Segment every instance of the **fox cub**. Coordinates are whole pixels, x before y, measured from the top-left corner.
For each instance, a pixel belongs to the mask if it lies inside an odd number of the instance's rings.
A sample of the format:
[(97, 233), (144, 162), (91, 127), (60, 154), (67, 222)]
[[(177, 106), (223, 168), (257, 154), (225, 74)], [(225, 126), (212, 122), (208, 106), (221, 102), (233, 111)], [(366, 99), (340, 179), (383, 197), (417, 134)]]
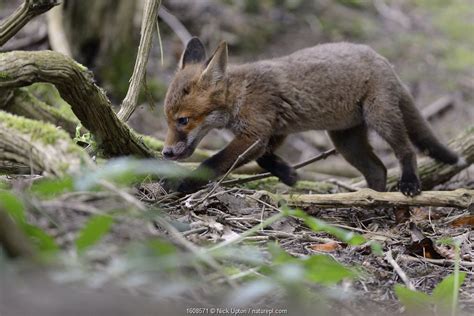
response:
[(257, 163), (288, 185), (294, 185), (297, 180), (297, 172), (274, 152), (288, 134), (309, 130), (326, 130), (339, 153), (364, 175), (369, 187), (378, 191), (386, 191), (386, 168), (374, 152), (368, 141), (367, 132), (369, 128), (375, 130), (392, 148), (400, 164), (401, 170), (399, 189), (404, 195), (413, 196), (421, 192), (420, 180), (417, 174), (416, 156), (412, 144), (440, 162), (454, 164), (458, 162), (458, 156), (440, 143), (415, 106), (412, 98), (386, 59), (367, 46), (347, 43), (324, 44), (300, 50), (288, 56), (239, 65), (227, 65), (228, 51), (225, 41), (220, 44), (210, 58), (206, 58), (205, 48), (199, 38), (192, 38), (188, 43), (181, 57), (179, 68), (168, 90), (165, 101), (165, 111), (168, 127), (165, 145), (162, 153), (165, 159), (179, 160), (190, 156), (203, 137), (213, 128), (229, 128), (236, 136), (223, 150), (205, 161), (188, 176), (174, 184), (176, 190), (187, 193), (195, 191), (210, 179), (223, 175), (246, 150), (251, 148), (240, 161), (240, 165), (256, 159)]

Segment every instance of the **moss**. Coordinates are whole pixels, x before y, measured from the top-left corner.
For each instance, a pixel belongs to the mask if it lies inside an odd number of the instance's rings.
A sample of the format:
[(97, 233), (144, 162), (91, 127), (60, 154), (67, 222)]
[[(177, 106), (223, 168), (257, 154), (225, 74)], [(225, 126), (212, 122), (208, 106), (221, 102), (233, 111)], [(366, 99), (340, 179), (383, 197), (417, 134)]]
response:
[(50, 105), (56, 109), (56, 113), (62, 117), (66, 119), (74, 122), (79, 123), (79, 121), (73, 112), (70, 105), (65, 101), (61, 97), (58, 91), (54, 85), (45, 83), (36, 83), (25, 89), (29, 92), (45, 103)]
[[(71, 115), (72, 111), (70, 110), (69, 105), (65, 105), (68, 107), (66, 111), (63, 109), (59, 109), (55, 107), (49, 105), (37, 98), (26, 89), (24, 88), (19, 89), (15, 90), (15, 97), (27, 104), (30, 104), (36, 108), (38, 108), (43, 111), (49, 113), (54, 119), (58, 121), (62, 121), (65, 119), (71, 121), (75, 123), (79, 123), (79, 121), (73, 114)], [(16, 114), (22, 114), (21, 112)]]
[(52, 145), (56, 144), (58, 140), (62, 139), (71, 141), (68, 134), (62, 130), (57, 129), (56, 127), (50, 124), (28, 119), (0, 111), (0, 122), (6, 126), (6, 127), (14, 129), (22, 133), (31, 135), (32, 140), (40, 140), (43, 144)]
[(7, 190), (11, 188), (11, 186), (9, 182), (5, 179), (2, 177), (0, 177), (0, 190)]
[(163, 148), (163, 142), (157, 139), (150, 136), (144, 135), (139, 135), (135, 134), (135, 136), (141, 140), (148, 148), (154, 151), (161, 152), (161, 151)]

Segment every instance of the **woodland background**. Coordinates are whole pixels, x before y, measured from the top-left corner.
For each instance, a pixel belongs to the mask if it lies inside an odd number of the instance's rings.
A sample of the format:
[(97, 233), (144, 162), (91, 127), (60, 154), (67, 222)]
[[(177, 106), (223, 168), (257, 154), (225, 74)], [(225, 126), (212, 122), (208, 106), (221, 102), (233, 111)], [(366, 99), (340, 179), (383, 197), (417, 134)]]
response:
[[(156, 161), (121, 157), (144, 152), (138, 144), (128, 153), (114, 135), (107, 135), (106, 127), (93, 128), (94, 104), (90, 104), (81, 117), (80, 108), (63, 100), (52, 84), (38, 83), (14, 89), (7, 85), (7, 61), (13, 64), (27, 55), (6, 52), (54, 49), (67, 54), (92, 72), (97, 85), (103, 88), (116, 113), (127, 93), (140, 39), (141, 16), (147, 1), (64, 0), (62, 7), (56, 7), (30, 21), (0, 49), (0, 125), (0, 154), (15, 148), (15, 159), (3, 159), (0, 198), (0, 241), (4, 248), (0, 252), (0, 315), (84, 313), (153, 315), (167, 312), (179, 315), (210, 311), (185, 308), (285, 308), (290, 315), (313, 314), (314, 310), (329, 314), (354, 315), (388, 313), (467, 314), (474, 309), (472, 208), (473, 166), (458, 173), (434, 164), (422, 169), (430, 189), (452, 192), (427, 194), (421, 200), (371, 203), (379, 198), (369, 192), (365, 203), (329, 202), (298, 200), (299, 194), (351, 192), (359, 189), (359, 174), (336, 154), (302, 168), (299, 172), (304, 181), (291, 189), (271, 178), (234, 186), (210, 187), (199, 195), (177, 196), (163, 191), (157, 178), (176, 169)], [(469, 0), (221, 0), (167, 0), (161, 4), (157, 30), (153, 29), (153, 43), (146, 69), (146, 79), (138, 97), (138, 106), (128, 121), (137, 143), (143, 142), (152, 150), (159, 150), (166, 131), (162, 101), (187, 38), (192, 35), (200, 36), (210, 53), (222, 39), (228, 41), (230, 62), (238, 63), (284, 55), (323, 42), (347, 41), (367, 44), (389, 59), (415, 98), (418, 107), (444, 142), (457, 138), (456, 148), (473, 159), (474, 83), (474, 3)], [(292, 163), (299, 163), (333, 148), (324, 132), (313, 131), (290, 136), (278, 152)], [(198, 152), (184, 165), (189, 167), (224, 146), (233, 137), (228, 131), (213, 131), (204, 139)], [(373, 146), (388, 168), (398, 167), (389, 147), (375, 135), (370, 135)], [(0, 0), (0, 19), (4, 20), (24, 1)], [(45, 151), (38, 154), (24, 150), (20, 141), (39, 142)], [(260, 171), (252, 164), (233, 173), (232, 179)], [(78, 172), (82, 158), (95, 165)], [(33, 81), (46, 81), (47, 73), (38, 72)], [(22, 121), (6, 113), (23, 116), (36, 121)], [(62, 146), (61, 140), (67, 140), (66, 150), (48, 151)], [(84, 71), (83, 67), (72, 65), (73, 73)], [(61, 76), (54, 83), (61, 88)]]

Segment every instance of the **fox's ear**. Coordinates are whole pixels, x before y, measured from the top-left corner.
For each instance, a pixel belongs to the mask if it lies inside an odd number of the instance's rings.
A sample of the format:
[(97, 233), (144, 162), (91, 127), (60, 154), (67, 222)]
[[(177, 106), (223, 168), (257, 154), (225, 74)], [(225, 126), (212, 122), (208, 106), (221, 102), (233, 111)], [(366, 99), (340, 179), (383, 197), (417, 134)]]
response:
[(214, 84), (221, 80), (225, 75), (227, 65), (228, 53), (227, 42), (221, 42), (213, 54), (210, 58), (205, 64), (205, 68), (201, 75), (201, 80)]
[(196, 37), (194, 37), (189, 40), (183, 53), (181, 57), (180, 64), (180, 69), (183, 69), (187, 64), (194, 63), (201, 63), (205, 61), (206, 57), (206, 52), (203, 43)]

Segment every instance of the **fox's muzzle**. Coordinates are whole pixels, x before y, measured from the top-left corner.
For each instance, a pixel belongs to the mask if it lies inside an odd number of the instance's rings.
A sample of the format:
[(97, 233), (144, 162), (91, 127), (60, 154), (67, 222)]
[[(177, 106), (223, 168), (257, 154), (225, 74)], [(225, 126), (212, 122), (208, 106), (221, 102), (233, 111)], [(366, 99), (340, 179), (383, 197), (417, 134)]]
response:
[(174, 160), (183, 159), (188, 157), (193, 151), (189, 149), (185, 141), (181, 141), (172, 146), (169, 146), (165, 145), (162, 151), (162, 154), (165, 159)]

